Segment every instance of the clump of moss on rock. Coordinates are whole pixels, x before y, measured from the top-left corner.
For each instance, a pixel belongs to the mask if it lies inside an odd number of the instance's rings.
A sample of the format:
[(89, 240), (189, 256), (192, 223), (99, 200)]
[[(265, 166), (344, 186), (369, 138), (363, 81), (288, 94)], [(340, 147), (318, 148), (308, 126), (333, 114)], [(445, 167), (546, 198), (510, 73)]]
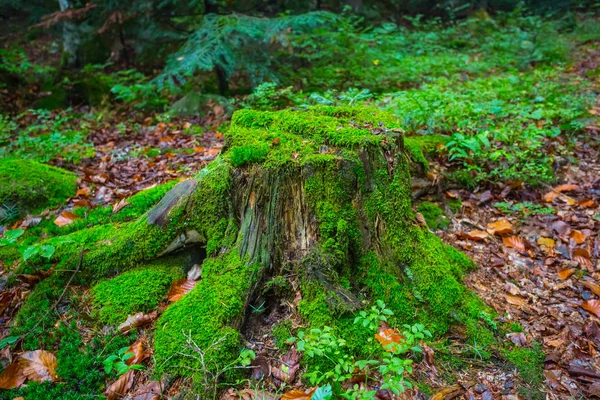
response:
[(74, 195), (76, 191), (76, 175), (68, 171), (29, 160), (15, 159), (0, 159), (0, 203), (0, 207), (5, 208), (16, 207), (20, 212), (16, 217), (28, 212), (33, 213), (41, 211), (46, 208), (55, 207), (61, 204), (68, 198)]
[(130, 315), (139, 312), (147, 312), (156, 308), (165, 297), (172, 283), (184, 275), (182, 266), (154, 265), (139, 268), (128, 271), (109, 280), (102, 281), (91, 289), (92, 301), (94, 309), (92, 316), (96, 317), (101, 323), (112, 324), (122, 323)]
[(426, 221), (430, 229), (434, 230), (445, 229), (449, 227), (450, 221), (444, 214), (444, 213), (440, 206), (434, 203), (425, 201), (418, 204), (417, 211), (422, 214)]

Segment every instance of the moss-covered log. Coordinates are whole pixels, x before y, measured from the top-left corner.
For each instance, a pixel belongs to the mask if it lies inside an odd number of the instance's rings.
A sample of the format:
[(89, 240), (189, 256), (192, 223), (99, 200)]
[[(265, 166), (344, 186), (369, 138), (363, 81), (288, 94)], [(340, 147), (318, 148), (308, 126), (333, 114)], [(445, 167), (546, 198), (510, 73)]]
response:
[(185, 356), (189, 336), (202, 348), (207, 348), (217, 340), (223, 339), (207, 356), (216, 363), (230, 362), (237, 357), (248, 305), (259, 293), (258, 288), (273, 277), (292, 273), (297, 277), (302, 297), (297, 307), (305, 325), (318, 327), (331, 326), (348, 339), (349, 347), (357, 354), (367, 351), (365, 341), (357, 338), (365, 332), (352, 324), (351, 314), (372, 300), (381, 299), (394, 311), (397, 322), (408, 323), (420, 321), (436, 334), (443, 334), (453, 322), (467, 326), (467, 334), (482, 342), (490, 335), (480, 318), (485, 306), (462, 285), (461, 276), (473, 265), (469, 259), (419, 226), (412, 212), (409, 154), (398, 122), (394, 117), (371, 109), (319, 107), (306, 110), (288, 110), (277, 112), (238, 111), (233, 117), (223, 153), (194, 178), (179, 183), (150, 211), (136, 221), (119, 225), (106, 225), (72, 233), (69, 242), (54, 238), (57, 260), (73, 264), (69, 255), (83, 242), (88, 250), (83, 259), (82, 277), (90, 283), (111, 277), (151, 260), (192, 245), (205, 247), (206, 256), (202, 264), (202, 279), (191, 292), (165, 310), (155, 325), (154, 348), (158, 369), (188, 375), (199, 369), (197, 360)]

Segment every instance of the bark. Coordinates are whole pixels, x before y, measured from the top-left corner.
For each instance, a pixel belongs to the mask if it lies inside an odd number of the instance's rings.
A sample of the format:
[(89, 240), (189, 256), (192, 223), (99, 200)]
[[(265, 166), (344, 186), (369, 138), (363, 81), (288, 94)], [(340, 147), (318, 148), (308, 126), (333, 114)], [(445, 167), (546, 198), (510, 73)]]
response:
[[(62, 34), (63, 38), (63, 51), (65, 55), (65, 61), (67, 66), (74, 66), (78, 64), (78, 52), (81, 42), (80, 33), (77, 24), (68, 20), (63, 22)], [(68, 0), (59, 0), (60, 11), (64, 11), (71, 7)]]

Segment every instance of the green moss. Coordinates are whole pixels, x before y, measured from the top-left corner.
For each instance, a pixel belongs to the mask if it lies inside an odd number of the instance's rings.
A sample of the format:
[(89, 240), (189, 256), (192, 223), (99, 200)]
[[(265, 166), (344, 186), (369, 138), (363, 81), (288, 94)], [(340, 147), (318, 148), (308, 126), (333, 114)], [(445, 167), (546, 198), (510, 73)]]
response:
[(448, 181), (456, 184), (463, 188), (469, 189), (473, 189), (477, 186), (477, 182), (470, 172), (466, 170), (458, 170), (445, 174)]
[(462, 208), (462, 203), (461, 199), (457, 198), (449, 198), (451, 199), (447, 199), (447, 204), (450, 209), (453, 213), (459, 213)]
[(429, 162), (426, 156), (437, 153), (440, 145), (444, 145), (449, 141), (449, 137), (438, 135), (427, 135), (425, 136), (412, 136), (404, 138), (404, 145), (408, 154), (412, 161), (421, 165), (425, 171), (429, 169)]
[(231, 163), (234, 167), (238, 167), (247, 164), (261, 162), (265, 159), (268, 153), (269, 149), (268, 145), (265, 143), (257, 143), (252, 145), (244, 146), (236, 146), (231, 149)]
[(155, 266), (146, 266), (123, 273), (112, 279), (101, 282), (91, 289), (92, 301), (94, 309), (91, 315), (103, 323), (116, 324), (124, 322), (127, 316), (139, 312), (147, 312), (156, 308), (165, 297), (173, 281), (184, 276), (182, 266), (153, 265)]
[(283, 349), (286, 347), (286, 341), (293, 336), (294, 336), (294, 332), (291, 321), (288, 319), (278, 321), (274, 324), (271, 330), (271, 337), (273, 338), (275, 346), (278, 348)]
[(237, 248), (215, 258), (207, 258), (203, 264), (203, 278), (191, 292), (165, 310), (156, 324), (154, 348), (158, 367), (161, 371), (177, 372), (187, 376), (195, 369), (202, 369), (197, 360), (181, 355), (182, 352), (190, 354), (185, 335), (189, 336), (203, 351), (207, 351), (206, 357), (208, 367), (213, 371), (226, 365), (236, 359), (239, 353), (240, 338), (238, 332), (229, 325), (243, 318), (248, 292), (258, 277), (258, 266), (245, 264), (238, 254)]
[(10, 159), (0, 159), (0, 201), (0, 205), (16, 206), (23, 213), (27, 212), (35, 213), (50, 207), (56, 207), (75, 194), (76, 188), (76, 177), (73, 173), (54, 167), (38, 163), (30, 160)]
[(539, 343), (535, 342), (529, 347), (522, 347), (514, 346), (503, 351), (505, 358), (516, 367), (523, 381), (523, 385), (519, 390), (520, 394), (526, 398), (531, 399), (544, 399), (545, 395), (540, 389), (544, 381), (543, 368), (544, 361), (546, 357)]
[(426, 221), (429, 228), (433, 230), (445, 229), (450, 225), (450, 221), (444, 214), (442, 209), (437, 204), (430, 202), (425, 201), (420, 203), (417, 208), (417, 211), (422, 214)]

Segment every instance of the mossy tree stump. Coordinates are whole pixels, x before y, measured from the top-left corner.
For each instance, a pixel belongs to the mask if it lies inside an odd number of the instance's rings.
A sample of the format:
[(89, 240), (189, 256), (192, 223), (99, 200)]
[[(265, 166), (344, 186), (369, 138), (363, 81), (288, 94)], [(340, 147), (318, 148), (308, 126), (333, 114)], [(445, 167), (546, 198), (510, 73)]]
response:
[[(271, 112), (239, 111), (234, 114), (223, 153), (194, 178), (179, 183), (152, 210), (135, 222), (118, 226), (99, 226), (69, 235), (74, 242), (94, 243), (83, 258), (82, 275), (92, 282), (113, 276), (147, 261), (192, 245), (205, 247), (207, 255), (202, 264), (202, 279), (191, 292), (167, 308), (155, 324), (154, 348), (158, 369), (188, 375), (199, 368), (197, 360), (187, 357), (186, 336), (190, 335), (198, 346), (206, 348), (219, 339), (224, 339), (206, 356), (218, 363), (230, 362), (237, 357), (241, 343), (241, 330), (249, 305), (266, 281), (278, 275), (296, 274), (302, 297), (298, 309), (305, 325), (314, 327), (331, 326), (347, 339), (352, 352), (362, 353), (365, 341), (362, 330), (352, 324), (352, 313), (371, 301), (382, 299), (393, 312), (398, 323), (423, 322), (433, 333), (442, 334), (454, 323), (465, 324), (469, 335), (478, 337), (489, 333), (479, 318), (485, 306), (462, 285), (461, 276), (472, 264), (468, 258), (417, 225), (412, 211), (409, 164), (399, 123), (394, 117), (371, 109), (319, 107), (306, 110)], [(57, 256), (65, 259), (75, 246), (57, 244)]]

